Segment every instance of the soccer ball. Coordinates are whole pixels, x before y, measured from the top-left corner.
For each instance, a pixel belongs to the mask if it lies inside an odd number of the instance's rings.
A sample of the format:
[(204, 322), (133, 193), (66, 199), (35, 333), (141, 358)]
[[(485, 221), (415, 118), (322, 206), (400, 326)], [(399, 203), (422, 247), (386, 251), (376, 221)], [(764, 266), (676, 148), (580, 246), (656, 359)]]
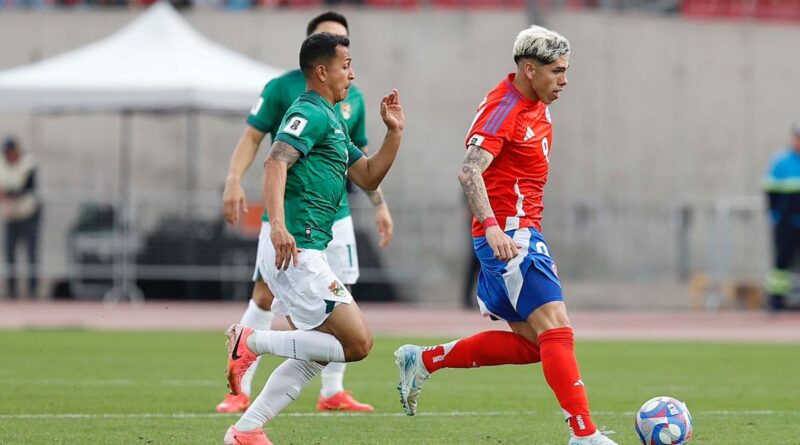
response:
[(668, 396), (659, 396), (651, 399), (644, 403), (637, 413), (635, 421), (635, 429), (643, 445), (682, 445), (688, 442), (692, 435), (693, 424), (691, 415), (687, 407), (683, 402)]

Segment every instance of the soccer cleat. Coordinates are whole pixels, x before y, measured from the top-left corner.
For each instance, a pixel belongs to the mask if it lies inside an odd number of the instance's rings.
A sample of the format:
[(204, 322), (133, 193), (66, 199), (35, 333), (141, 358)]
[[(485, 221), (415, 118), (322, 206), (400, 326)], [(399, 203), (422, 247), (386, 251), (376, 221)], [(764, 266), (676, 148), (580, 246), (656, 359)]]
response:
[(400, 381), (397, 387), (405, 414), (412, 417), (416, 414), (417, 402), (423, 384), (430, 378), (430, 374), (425, 367), (422, 361), (422, 348), (415, 345), (403, 345), (395, 351), (396, 363), (399, 369), (400, 377)]
[(238, 395), (227, 394), (222, 402), (217, 405), (215, 409), (217, 413), (233, 413), (244, 412), (248, 408), (250, 401), (246, 394), (243, 393)]
[(252, 363), (256, 360), (258, 356), (255, 352), (251, 350), (247, 344), (247, 340), (254, 330), (238, 324), (233, 324), (226, 332), (228, 352), (228, 364), (227, 369), (228, 387), (233, 395), (237, 395), (241, 394), (241, 379)]
[(317, 411), (341, 411), (364, 412), (370, 412), (374, 411), (373, 406), (368, 404), (359, 402), (351, 396), (351, 391), (341, 391), (330, 397), (319, 396), (317, 407)]
[(227, 431), (224, 437), (224, 445), (273, 445), (266, 436), (262, 428), (258, 428), (252, 431), (242, 432), (238, 431), (233, 424)]
[(571, 436), (569, 440), (567, 445), (618, 445), (616, 442), (604, 435), (598, 430), (594, 434), (587, 436), (583, 437)]

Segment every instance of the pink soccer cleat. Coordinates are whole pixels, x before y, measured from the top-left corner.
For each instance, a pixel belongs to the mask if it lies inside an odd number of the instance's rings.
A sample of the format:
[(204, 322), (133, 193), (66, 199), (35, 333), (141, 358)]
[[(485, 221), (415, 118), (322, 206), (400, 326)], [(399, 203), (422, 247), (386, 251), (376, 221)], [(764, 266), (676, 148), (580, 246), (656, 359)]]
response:
[(217, 413), (233, 413), (244, 412), (249, 407), (250, 401), (246, 394), (243, 393), (238, 395), (227, 394), (222, 402), (217, 405), (215, 409)]
[(321, 395), (318, 400), (317, 407), (317, 411), (341, 411), (364, 412), (371, 412), (375, 410), (372, 405), (359, 402), (351, 396), (351, 391), (341, 391), (328, 398)]
[(247, 340), (254, 330), (238, 324), (233, 324), (226, 332), (228, 352), (229, 356), (227, 369), (228, 387), (233, 395), (237, 395), (241, 394), (241, 379), (252, 363), (256, 360), (258, 356), (255, 352), (251, 350), (247, 344)]
[(258, 428), (254, 430), (245, 432), (240, 432), (232, 425), (227, 431), (224, 438), (224, 445), (273, 445), (266, 436), (262, 428)]

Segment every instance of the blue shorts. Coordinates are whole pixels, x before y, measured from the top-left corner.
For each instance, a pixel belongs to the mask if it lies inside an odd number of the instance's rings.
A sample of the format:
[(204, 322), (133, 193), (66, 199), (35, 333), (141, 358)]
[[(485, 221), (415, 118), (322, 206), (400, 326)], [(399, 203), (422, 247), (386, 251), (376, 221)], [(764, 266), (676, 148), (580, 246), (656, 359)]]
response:
[(482, 313), (496, 319), (501, 319), (509, 322), (526, 321), (532, 312), (544, 304), (556, 301), (563, 301), (563, 294), (556, 267), (550, 256), (548, 248), (541, 233), (534, 228), (523, 228), (504, 232), (519, 245), (523, 246), (520, 250), (520, 254), (507, 263), (497, 260), (485, 237), (473, 238), (474, 249), (481, 264), (481, 269), (478, 281), (478, 302)]

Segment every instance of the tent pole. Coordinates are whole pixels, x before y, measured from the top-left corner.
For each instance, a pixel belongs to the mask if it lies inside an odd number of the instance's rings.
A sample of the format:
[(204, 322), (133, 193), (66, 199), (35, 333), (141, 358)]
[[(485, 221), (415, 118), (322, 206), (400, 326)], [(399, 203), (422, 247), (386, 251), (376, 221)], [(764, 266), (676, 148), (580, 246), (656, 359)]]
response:
[(186, 216), (191, 218), (194, 213), (196, 202), (196, 193), (198, 181), (197, 175), (199, 166), (198, 163), (197, 147), (199, 139), (198, 134), (198, 112), (194, 109), (187, 110), (186, 133), (186, 145), (185, 149), (186, 161), (186, 178), (185, 187), (187, 200), (186, 203)]
[(116, 206), (114, 222), (113, 239), (114, 252), (112, 288), (107, 291), (104, 297), (104, 302), (117, 303), (123, 298), (127, 298), (133, 303), (140, 303), (143, 299), (141, 291), (136, 285), (135, 260), (131, 262), (131, 255), (137, 250), (130, 228), (131, 220), (134, 215), (134, 204), (131, 198), (132, 146), (132, 110), (127, 109), (122, 111), (120, 123), (120, 145), (118, 165), (118, 181)]

